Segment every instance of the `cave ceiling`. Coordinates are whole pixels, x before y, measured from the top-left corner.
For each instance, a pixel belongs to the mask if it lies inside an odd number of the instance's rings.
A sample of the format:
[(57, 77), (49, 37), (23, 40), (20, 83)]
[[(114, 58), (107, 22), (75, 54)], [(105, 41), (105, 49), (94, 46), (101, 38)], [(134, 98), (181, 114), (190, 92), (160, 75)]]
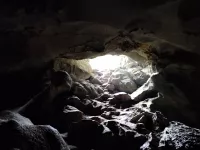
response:
[[(155, 60), (159, 57), (161, 58), (167, 52), (169, 57), (169, 61), (178, 61), (171, 57), (172, 53), (176, 59), (182, 50), (196, 53), (200, 53), (198, 50), (200, 46), (200, 28), (199, 24), (200, 18), (198, 0), (188, 1), (190, 0), (131, 0), (95, 0), (52, 0), (48, 1), (42, 0), (30, 1), (18, 0), (20, 1), (10, 0), (2, 0), (0, 6), (1, 10), (0, 17), (0, 43), (1, 53), (0, 57), (1, 71), (8, 71), (18, 69), (25, 66), (36, 65), (41, 65), (60, 55), (63, 57), (79, 59), (95, 56), (102, 52), (106, 53), (114, 50), (119, 53), (125, 53), (135, 50), (141, 56)], [(194, 54), (194, 59), (181, 58), (181, 61), (187, 61), (193, 64), (197, 63), (198, 58)], [(193, 55), (184, 53), (183, 55)]]

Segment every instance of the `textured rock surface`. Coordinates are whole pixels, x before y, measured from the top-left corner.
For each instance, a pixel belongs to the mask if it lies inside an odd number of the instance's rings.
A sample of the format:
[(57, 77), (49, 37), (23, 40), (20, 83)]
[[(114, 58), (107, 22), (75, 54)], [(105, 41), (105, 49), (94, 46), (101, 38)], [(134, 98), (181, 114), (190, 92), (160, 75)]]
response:
[(137, 88), (137, 86), (134, 81), (134, 80), (130, 78), (129, 73), (124, 70), (118, 70), (114, 72), (113, 71), (112, 76), (111, 74), (109, 81), (110, 79), (109, 83), (113, 84), (118, 91), (129, 93), (133, 93)]
[(86, 60), (75, 60), (71, 59), (57, 58), (54, 63), (54, 69), (57, 70), (62, 70), (66, 71), (73, 77), (78, 80), (79, 80), (83, 79), (81, 80), (87, 79), (91, 76), (92, 72), (92, 69), (89, 63), (89, 60), (85, 59)]
[(1, 149), (35, 149), (48, 150), (52, 149), (65, 150), (69, 150), (68, 146), (63, 139), (58, 131), (54, 128), (48, 125), (33, 125), (28, 118), (26, 118), (16, 113), (8, 111), (1, 113), (0, 120), (1, 120), (0, 127), (0, 133)]
[[(159, 74), (155, 75), (153, 75), (147, 82), (134, 93), (131, 95), (133, 99), (137, 101), (142, 101), (136, 105), (140, 108), (144, 105), (145, 105), (148, 111), (149, 108), (151, 112), (152, 111), (158, 110), (162, 112), (168, 119), (173, 120), (178, 120), (182, 122), (188, 123), (193, 126), (197, 125), (199, 121), (198, 118), (198, 111), (194, 110), (192, 106), (193, 105), (180, 90), (171, 83), (169, 83)], [(156, 98), (155, 96), (155, 92), (159, 92), (160, 93)], [(150, 97), (154, 97), (155, 98), (150, 98)]]
[[(14, 144), (4, 146), (15, 146), (7, 148), (28, 149), (50, 149), (53, 139), (42, 138), (48, 135), (54, 139), (60, 139), (60, 134), (49, 126), (33, 125), (35, 119), (40, 118), (40, 124), (48, 123), (64, 131), (70, 131), (69, 136), (64, 139), (69, 141), (80, 149), (116, 149), (153, 149), (199, 149), (199, 130), (184, 125), (176, 122), (167, 122), (173, 120), (182, 122), (193, 127), (200, 127), (199, 114), (199, 98), (200, 52), (199, 1), (179, 0), (140, 0), (126, 0), (122, 1), (100, 0), (71, 0), (67, 1), (59, 0), (42, 1), (2, 0), (0, 4), (0, 61), (1, 105), (2, 109), (20, 106), (42, 89), (43, 77), (45, 71), (53, 68), (54, 58), (62, 59), (67, 58), (71, 65), (76, 63), (75, 59), (81, 59), (92, 58), (109, 53), (127, 55), (139, 62), (137, 63), (139, 71), (134, 69), (134, 64), (127, 64), (132, 69), (118, 72), (119, 77), (110, 78), (114, 71), (106, 72), (95, 72), (99, 76), (94, 76), (94, 80), (90, 80), (91, 69), (87, 65), (75, 67), (62, 66), (58, 63), (54, 68), (67, 70), (75, 81), (72, 86), (72, 79), (65, 82), (65, 93), (60, 97), (56, 96), (62, 88), (56, 87), (51, 96), (56, 98), (30, 110), (32, 115), (28, 120), (11, 112), (3, 113), (0, 126), (1, 134), (1, 143), (5, 144), (10, 137)], [(129, 98), (116, 98), (115, 93), (122, 91), (131, 94)], [(150, 74), (154, 71), (159, 73), (151, 76), (142, 69), (149, 64), (153, 65)], [(57, 147), (52, 149), (62, 149), (63, 140), (59, 140)], [(26, 139), (22, 141), (14, 135), (15, 132), (22, 137)], [(53, 82), (62, 82), (59, 75)], [(32, 144), (26, 137), (37, 141)], [(18, 139), (21, 145), (14, 145)], [(40, 100), (48, 100), (43, 96)], [(90, 79), (86, 81), (76, 79)], [(109, 101), (115, 105), (110, 106)], [(64, 107), (69, 108), (63, 112)], [(29, 133), (34, 133), (33, 138)], [(10, 133), (10, 129), (16, 131)], [(87, 120), (81, 121), (82, 117)], [(11, 103), (16, 103), (11, 107)], [(24, 125), (27, 121), (29, 125)]]
[(165, 128), (165, 129), (161, 135), (161, 138), (159, 144), (159, 148), (164, 149), (178, 149), (176, 150), (183, 149), (187, 149), (196, 150), (200, 148), (200, 131), (197, 129), (191, 128), (181, 123), (177, 122), (171, 122), (169, 126), (170, 127)]

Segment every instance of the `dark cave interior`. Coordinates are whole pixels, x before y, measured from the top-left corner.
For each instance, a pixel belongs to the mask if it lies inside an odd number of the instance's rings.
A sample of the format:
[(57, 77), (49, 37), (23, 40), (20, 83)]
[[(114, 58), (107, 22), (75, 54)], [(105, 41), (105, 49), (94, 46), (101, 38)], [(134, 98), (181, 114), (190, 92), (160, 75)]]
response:
[(92, 0), (0, 0), (0, 75), (1, 90), (0, 109), (0, 150), (132, 150), (200, 150), (200, 106), (199, 102), (200, 76), (200, 2), (195, 0)]

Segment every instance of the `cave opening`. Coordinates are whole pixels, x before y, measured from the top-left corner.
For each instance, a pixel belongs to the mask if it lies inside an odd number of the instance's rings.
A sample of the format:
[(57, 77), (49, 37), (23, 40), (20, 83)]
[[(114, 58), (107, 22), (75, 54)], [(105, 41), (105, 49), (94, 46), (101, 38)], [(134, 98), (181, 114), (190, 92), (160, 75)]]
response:
[(199, 0), (123, 0), (48, 0), (38, 0), (32, 1), (18, 0), (0, 0), (1, 11), (0, 24), (0, 47), (1, 51), (0, 60), (0, 78), (1, 88), (0, 93), (1, 97), (0, 104), (0, 150), (113, 150), (189, 150), (200, 150), (200, 108), (199, 101), (200, 77), (200, 25)]
[[(59, 58), (55, 60), (54, 65), (54, 70), (62, 70), (67, 71), (74, 80), (84, 85), (86, 83), (92, 87), (94, 93), (97, 93), (96, 98), (104, 92), (112, 93), (112, 94), (120, 92), (124, 92), (128, 94), (132, 94), (134, 92), (146, 82), (149, 78), (153, 72), (151, 65), (142, 63), (137, 61), (126, 55), (118, 54), (107, 54), (105, 55), (99, 56), (86, 59), (82, 59), (78, 60), (73, 59)], [(88, 96), (94, 95), (89, 92), (91, 95)], [(96, 96), (92, 96), (93, 98)]]
[(89, 59), (89, 64), (90, 64), (93, 71), (93, 77), (99, 80), (102, 84), (105, 89), (112, 93), (123, 92), (130, 94), (137, 90), (137, 88), (143, 85), (148, 79), (151, 73), (150, 66), (142, 66), (140, 63), (125, 55), (112, 55), (108, 54), (108, 55), (101, 56), (91, 59)]

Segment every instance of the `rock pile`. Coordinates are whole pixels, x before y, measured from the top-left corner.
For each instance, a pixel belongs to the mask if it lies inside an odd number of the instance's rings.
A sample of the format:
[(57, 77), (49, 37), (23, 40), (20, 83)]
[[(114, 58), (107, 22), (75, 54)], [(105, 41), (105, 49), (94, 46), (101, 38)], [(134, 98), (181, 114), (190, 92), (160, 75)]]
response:
[[(129, 150), (158, 150), (191, 149), (196, 150), (200, 148), (200, 130), (187, 126), (180, 122), (184, 120), (186, 124), (196, 124), (194, 114), (190, 108), (187, 108), (188, 102), (182, 93), (174, 86), (166, 82), (160, 74), (153, 75), (149, 78), (132, 80), (127, 72), (123, 74), (113, 72), (106, 85), (103, 84), (101, 78), (92, 77), (86, 80), (73, 81), (68, 75), (67, 80), (61, 80), (64, 74), (51, 83), (51, 88), (61, 81), (68, 81), (57, 85), (61, 88), (57, 94), (53, 89), (54, 99), (50, 101), (40, 98), (45, 108), (39, 111), (40, 107), (34, 103), (38, 98), (34, 99), (23, 107), (28, 106), (36, 111), (32, 114), (37, 114), (37, 108), (43, 118), (40, 118), (41, 123), (36, 122), (30, 117), (29, 119), (22, 116), (22, 111), (25, 116), (27, 111), (18, 110), (19, 114), (15, 111), (5, 111), (0, 114), (0, 140), (4, 149), (21, 149), (26, 150), (30, 149), (41, 150), (66, 150), (70, 149), (87, 150), (122, 150), (120, 149)], [(133, 84), (124, 88), (118, 87), (116, 91), (117, 86), (112, 79), (118, 79), (124, 83), (123, 78), (128, 78)], [(114, 85), (114, 90), (108, 89), (108, 85)], [(129, 93), (118, 89), (130, 89)], [(68, 88), (64, 92), (60, 86)], [(45, 92), (41, 93), (44, 99)], [(134, 84), (134, 89), (130, 87)], [(70, 80), (70, 89), (69, 87)]]

